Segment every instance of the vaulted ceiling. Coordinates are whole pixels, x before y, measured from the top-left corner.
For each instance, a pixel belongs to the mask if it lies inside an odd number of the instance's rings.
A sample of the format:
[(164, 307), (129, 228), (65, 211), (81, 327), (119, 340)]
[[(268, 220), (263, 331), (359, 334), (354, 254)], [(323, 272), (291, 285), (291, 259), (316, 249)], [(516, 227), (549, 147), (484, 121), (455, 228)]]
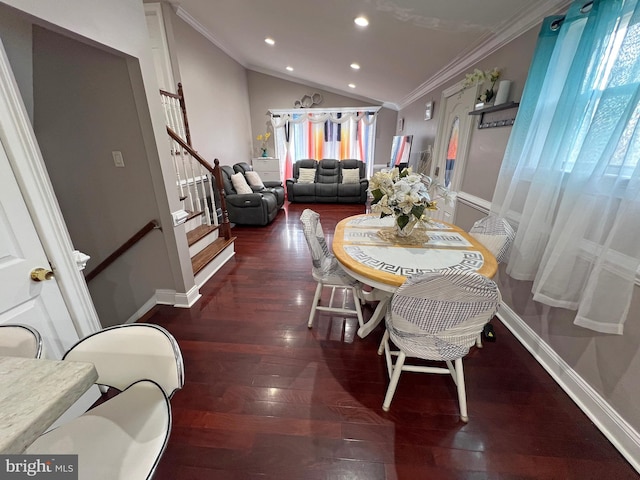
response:
[[(562, 10), (569, 4), (568, 0), (243, 0), (181, 0), (173, 3), (181, 17), (246, 68), (368, 101), (379, 102), (390, 108), (402, 108), (423, 94), (465, 71), (492, 51), (538, 24), (544, 17)], [(354, 17), (365, 16), (369, 21), (367, 28), (354, 25)], [(264, 42), (267, 36), (276, 41), (273, 46)], [(360, 65), (359, 71), (349, 67), (353, 63)]]

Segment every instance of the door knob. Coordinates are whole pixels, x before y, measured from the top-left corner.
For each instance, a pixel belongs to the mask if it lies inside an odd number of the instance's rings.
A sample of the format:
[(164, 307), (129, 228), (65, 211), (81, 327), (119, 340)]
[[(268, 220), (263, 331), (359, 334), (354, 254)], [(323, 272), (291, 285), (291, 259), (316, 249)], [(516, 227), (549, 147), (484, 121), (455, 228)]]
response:
[(53, 279), (54, 275), (53, 271), (42, 268), (37, 268), (33, 270), (32, 270), (30, 275), (32, 280), (38, 282)]

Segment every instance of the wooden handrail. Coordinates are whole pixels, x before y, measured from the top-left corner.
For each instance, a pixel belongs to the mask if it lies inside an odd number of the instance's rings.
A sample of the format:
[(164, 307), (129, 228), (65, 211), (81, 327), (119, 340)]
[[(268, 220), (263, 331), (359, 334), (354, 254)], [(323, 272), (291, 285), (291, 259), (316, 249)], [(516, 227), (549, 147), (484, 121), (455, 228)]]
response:
[(85, 280), (88, 282), (94, 278), (116, 260), (120, 256), (146, 235), (146, 234), (155, 229), (162, 229), (156, 219), (149, 222), (137, 232), (113, 253), (104, 260), (95, 268), (90, 272), (85, 275)]
[(188, 120), (186, 108), (186, 104), (184, 96), (184, 92), (181, 83), (178, 83), (178, 94), (179, 102), (182, 112), (184, 126), (186, 139), (188, 145), (192, 145)]
[(180, 100), (180, 96), (177, 94), (161, 89), (160, 90), (161, 95), (169, 97)]
[(167, 132), (171, 138), (183, 148), (187, 153), (193, 157), (205, 168), (211, 173), (214, 174), (214, 168), (197, 152), (180, 137), (174, 130), (167, 126)]
[(215, 185), (218, 191), (220, 200), (220, 207), (222, 211), (222, 224), (220, 225), (220, 229), (225, 240), (229, 240), (231, 236), (231, 229), (226, 205), (225, 192), (222, 178), (222, 174), (218, 158), (214, 159), (214, 165), (213, 167), (190, 146), (174, 131), (168, 126), (166, 127), (168, 135), (183, 149), (208, 171), (210, 172), (215, 180)]

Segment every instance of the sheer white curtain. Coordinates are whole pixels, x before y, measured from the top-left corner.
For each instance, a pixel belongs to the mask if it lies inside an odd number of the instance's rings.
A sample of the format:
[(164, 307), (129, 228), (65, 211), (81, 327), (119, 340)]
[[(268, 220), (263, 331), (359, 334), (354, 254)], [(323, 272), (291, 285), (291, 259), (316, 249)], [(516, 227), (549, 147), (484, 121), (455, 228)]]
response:
[(597, 0), (593, 2), (575, 1), (565, 17), (547, 18), (543, 25), (516, 121), (508, 145), (492, 203), (492, 212), (510, 219), (518, 230), (506, 272), (516, 279), (533, 281), (534, 300), (553, 306), (577, 310), (575, 324), (601, 332), (621, 334), (628, 313), (640, 258), (640, 124), (640, 11), (637, 0)]
[(373, 165), (377, 112), (380, 107), (363, 107), (358, 108), (271, 110), (275, 146), (278, 157), (285, 160), (285, 178), (291, 178), (292, 165), (296, 160), (331, 158), (340, 160), (345, 159), (358, 159), (369, 165)]

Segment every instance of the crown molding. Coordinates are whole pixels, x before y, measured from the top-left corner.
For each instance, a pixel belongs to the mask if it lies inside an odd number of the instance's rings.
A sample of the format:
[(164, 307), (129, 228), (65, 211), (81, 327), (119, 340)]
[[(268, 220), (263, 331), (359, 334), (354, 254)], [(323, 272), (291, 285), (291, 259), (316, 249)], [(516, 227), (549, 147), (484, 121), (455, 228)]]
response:
[(533, 1), (530, 9), (524, 11), (521, 15), (502, 24), (498, 34), (489, 38), (485, 35), (478, 46), (469, 50), (461, 57), (457, 57), (422, 84), (415, 90), (401, 100), (398, 108), (403, 109), (426, 94), (445, 84), (497, 50), (515, 39), (540, 23), (546, 16), (560, 12), (567, 8), (572, 0), (548, 0), (538, 4)]
[(213, 44), (234, 60), (245, 68), (248, 68), (246, 60), (240, 55), (229, 48), (225, 44), (220, 41), (207, 29), (190, 14), (190, 13), (180, 6), (175, 6), (176, 15), (197, 31)]

